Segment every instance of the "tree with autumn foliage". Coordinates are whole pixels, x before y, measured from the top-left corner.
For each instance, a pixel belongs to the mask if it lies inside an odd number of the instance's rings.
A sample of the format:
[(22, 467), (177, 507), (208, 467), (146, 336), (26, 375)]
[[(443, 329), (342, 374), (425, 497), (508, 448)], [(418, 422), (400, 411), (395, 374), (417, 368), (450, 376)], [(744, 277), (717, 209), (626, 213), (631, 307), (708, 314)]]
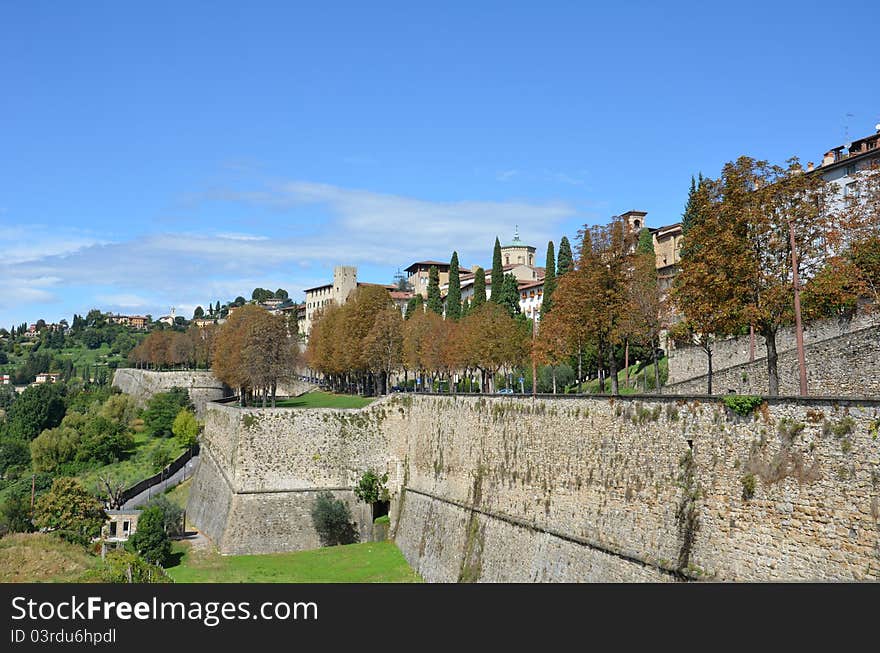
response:
[(299, 351), (295, 339), (289, 336), (285, 319), (281, 316), (276, 316), (255, 305), (245, 305), (235, 311), (219, 329), (216, 335), (215, 349), (214, 372), (218, 379), (238, 391), (241, 404), (245, 406), (248, 396), (260, 397), (265, 408), (270, 397), (274, 407), (277, 385), (293, 378), (299, 359)]
[(379, 374), (380, 394), (387, 394), (388, 380), (391, 374), (401, 368), (403, 364), (403, 351), (404, 321), (399, 310), (393, 306), (389, 306), (376, 315), (374, 322), (364, 341), (364, 347), (366, 360), (370, 369)]
[(521, 365), (528, 359), (530, 348), (530, 329), (528, 323), (511, 317), (503, 306), (489, 302), (476, 309), (460, 322), (458, 337), (460, 341), (460, 363), (464, 366), (479, 370), (481, 375), (483, 392), (493, 392), (495, 375), (503, 368), (512, 369)]
[[(746, 256), (741, 231), (726, 223), (731, 210), (737, 210), (738, 205), (745, 201), (746, 188), (734, 169), (730, 169), (728, 177), (720, 182), (704, 178), (687, 202), (691, 218), (688, 234), (683, 243), (680, 270), (674, 281), (671, 297), (683, 319), (670, 330), (675, 340), (695, 343), (707, 355), (707, 393), (712, 395), (714, 340), (736, 330), (741, 324), (745, 301), (741, 288), (745, 281), (740, 270), (728, 264), (729, 257)], [(725, 206), (720, 199), (726, 195), (731, 204)]]

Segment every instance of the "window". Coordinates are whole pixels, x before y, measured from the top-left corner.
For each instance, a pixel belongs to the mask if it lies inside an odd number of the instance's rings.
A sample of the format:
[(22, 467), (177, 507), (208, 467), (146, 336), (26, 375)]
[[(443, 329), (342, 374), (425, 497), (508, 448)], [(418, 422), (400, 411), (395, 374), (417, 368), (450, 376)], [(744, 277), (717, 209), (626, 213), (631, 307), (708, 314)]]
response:
[(126, 520), (124, 521), (123, 522), (123, 533), (126, 534), (129, 532), (130, 526), (130, 521)]
[(848, 197), (859, 198), (859, 191), (857, 182), (849, 182), (844, 187), (844, 197)]
[(856, 165), (852, 165), (846, 166), (845, 170), (845, 174), (848, 176), (853, 176), (856, 172)]
[(113, 521), (109, 523), (109, 536), (115, 538), (117, 535), (117, 522)]

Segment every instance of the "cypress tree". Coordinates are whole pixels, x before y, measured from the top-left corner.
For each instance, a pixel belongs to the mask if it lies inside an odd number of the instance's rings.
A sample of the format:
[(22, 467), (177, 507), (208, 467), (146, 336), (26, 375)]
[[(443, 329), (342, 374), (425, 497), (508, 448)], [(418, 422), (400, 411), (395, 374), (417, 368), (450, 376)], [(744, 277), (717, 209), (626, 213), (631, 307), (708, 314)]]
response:
[(496, 303), (502, 303), (499, 296), (504, 279), (500, 242), (498, 238), (496, 237), (493, 253), (493, 265), (491, 275), (491, 279), (492, 291), (491, 300)]
[(446, 301), (446, 317), (453, 320), (458, 320), (462, 315), (459, 263), (457, 252), (453, 251), (450, 267), (448, 291)]
[(637, 248), (638, 253), (645, 254), (654, 254), (653, 236), (648, 228), (644, 228), (640, 230)]
[(549, 312), (552, 306), (552, 295), (556, 286), (555, 261), (554, 241), (549, 241), (548, 243), (545, 266), (545, 272), (543, 294), (541, 308), (541, 312), (544, 316)]
[(470, 304), (470, 311), (472, 311), (486, 302), (486, 287), (485, 272), (482, 267), (477, 267), (475, 273), (474, 289), (473, 298)]
[(566, 236), (563, 236), (561, 240), (557, 259), (556, 274), (557, 278), (561, 277), (565, 274), (573, 269), (573, 260), (571, 247), (569, 241)]
[(408, 302), (404, 319), (408, 320), (419, 311), (423, 310), (424, 301), (422, 295), (417, 293)]
[(498, 297), (497, 302), (506, 309), (511, 317), (520, 314), (518, 281), (513, 274), (509, 273), (503, 276), (503, 280), (501, 286), (494, 291), (492, 297)]
[(443, 309), (439, 285), (439, 273), (435, 265), (430, 267), (429, 274), (428, 295), (427, 306), (428, 310), (432, 311), (441, 316), (443, 312)]
[(695, 223), (698, 218), (698, 210), (696, 194), (699, 187), (703, 181), (702, 175), (700, 172), (698, 183), (692, 175), (691, 183), (686, 204), (681, 221), (682, 235), (686, 235), (689, 230)]

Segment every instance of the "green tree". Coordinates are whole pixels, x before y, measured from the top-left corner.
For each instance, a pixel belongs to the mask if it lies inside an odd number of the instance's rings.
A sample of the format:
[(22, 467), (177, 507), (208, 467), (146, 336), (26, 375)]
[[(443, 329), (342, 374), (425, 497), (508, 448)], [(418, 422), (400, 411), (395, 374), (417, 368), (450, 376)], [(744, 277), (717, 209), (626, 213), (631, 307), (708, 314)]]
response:
[(159, 494), (147, 503), (147, 507), (156, 507), (161, 511), (164, 531), (170, 536), (182, 534), (184, 529), (184, 510), (179, 506), (171, 501), (166, 494)]
[(192, 447), (196, 444), (198, 434), (200, 429), (200, 425), (194, 414), (186, 408), (182, 408), (176, 416), (172, 425), (172, 431), (174, 435), (182, 445), (188, 448)]
[(462, 309), (461, 304), (461, 293), (459, 263), (457, 252), (453, 251), (450, 265), (448, 291), (446, 299), (446, 318), (454, 320), (458, 320), (461, 316)]
[(38, 436), (43, 430), (58, 426), (64, 416), (65, 406), (63, 395), (63, 385), (46, 383), (26, 388), (10, 407), (7, 416), (9, 436), (22, 441), (29, 441)]
[(52, 429), (46, 429), (30, 443), (31, 458), (34, 470), (39, 471), (52, 472), (60, 465), (75, 458), (79, 447), (80, 439), (80, 434), (72, 428), (60, 426)]
[(486, 303), (487, 299), (486, 286), (486, 277), (484, 269), (478, 266), (475, 271), (473, 297), (470, 303), (469, 312), (472, 312), (480, 306)]
[(135, 533), (130, 537), (126, 545), (129, 550), (136, 552), (148, 562), (162, 566), (166, 564), (171, 552), (171, 545), (169, 537), (165, 530), (165, 524), (163, 512), (159, 506), (154, 505), (145, 508), (140, 515)]
[(354, 490), (355, 496), (361, 501), (368, 504), (372, 504), (381, 501), (389, 501), (389, 494), (385, 485), (388, 479), (387, 473), (379, 476), (374, 470), (370, 469), (363, 474)]
[(8, 493), (5, 501), (0, 506), (0, 525), (5, 526), (9, 532), (20, 533), (33, 532), (35, 529), (31, 518), (30, 495), (30, 488), (28, 485), (27, 489), (15, 489)]
[(189, 405), (188, 391), (177, 388), (171, 391), (154, 395), (148, 402), (143, 417), (147, 433), (153, 437), (168, 437), (173, 435), (173, 423), (181, 409)]
[(39, 528), (44, 528), (59, 535), (69, 541), (87, 545), (91, 539), (99, 535), (106, 516), (101, 503), (78, 483), (75, 478), (61, 477), (55, 479), (50, 490), (39, 498), (35, 506), (34, 524)]
[(500, 290), (504, 281), (504, 277), (500, 241), (496, 236), (493, 252), (493, 264), (491, 274), (491, 288), (492, 286), (491, 301), (501, 304)]
[(513, 274), (509, 273), (504, 275), (500, 288), (500, 292), (493, 291), (493, 299), (497, 298), (496, 300), (499, 305), (505, 308), (510, 316), (514, 316), (520, 313), (518, 282), (516, 278)]
[(416, 293), (407, 303), (405, 318), (407, 320), (411, 319), (415, 314), (424, 310), (424, 300), (421, 294)]
[(311, 512), (313, 523), (323, 546), (330, 546), (358, 542), (358, 533), (353, 522), (349, 508), (345, 502), (336, 498), (329, 492), (319, 492)]
[(280, 288), (275, 291), (274, 296), (277, 299), (287, 300), (289, 297), (288, 291), (284, 289)]
[(436, 266), (431, 266), (429, 270), (429, 276), (427, 304), (428, 310), (442, 316), (443, 310), (442, 301), (440, 293), (439, 282), (439, 273)]
[(81, 432), (81, 437), (76, 458), (83, 461), (89, 460), (104, 463), (109, 463), (117, 461), (133, 446), (133, 438), (124, 426), (112, 420), (97, 414), (88, 418)]
[(547, 249), (545, 267), (545, 274), (543, 292), (543, 296), (541, 306), (541, 314), (545, 315), (552, 309), (552, 295), (556, 287), (555, 256), (554, 245), (553, 241), (549, 241)]
[(699, 210), (697, 194), (698, 188), (703, 182), (702, 174), (700, 173), (698, 183), (692, 175), (691, 184), (686, 204), (681, 221), (682, 235), (686, 237), (691, 228), (699, 221)]
[(197, 306), (194, 311), (193, 315), (193, 319), (196, 319), (204, 317), (204, 310), (201, 306)]
[(556, 275), (559, 278), (571, 271), (574, 268), (572, 251), (570, 243), (567, 237), (563, 236), (561, 240), (557, 258)]
[(646, 228), (642, 228), (639, 233), (637, 248), (637, 252), (640, 254), (648, 254), (653, 255), (654, 253), (653, 237), (651, 231)]

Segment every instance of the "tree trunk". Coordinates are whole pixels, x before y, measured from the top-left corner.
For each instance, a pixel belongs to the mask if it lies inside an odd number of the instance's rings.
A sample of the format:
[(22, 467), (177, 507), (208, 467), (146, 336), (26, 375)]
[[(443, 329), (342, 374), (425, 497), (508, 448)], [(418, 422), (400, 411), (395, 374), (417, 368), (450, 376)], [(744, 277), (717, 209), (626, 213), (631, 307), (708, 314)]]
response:
[(655, 380), (655, 391), (658, 395), (661, 393), (661, 386), (659, 366), (659, 362), (657, 356), (657, 345), (652, 337), (651, 341)]
[(769, 386), (768, 390), (770, 396), (776, 396), (779, 394), (778, 363), (778, 354), (776, 348), (776, 331), (769, 331), (761, 334), (765, 339), (767, 354), (767, 361)]
[(611, 378), (611, 395), (619, 395), (619, 386), (618, 379), (616, 358), (613, 346), (609, 348), (609, 371)]
[(556, 366), (551, 366), (552, 383), (553, 391), (553, 395), (557, 394)]
[(707, 379), (707, 394), (712, 395), (713, 368), (713, 364), (712, 351), (711, 346), (703, 348), (707, 355), (708, 370)]
[(582, 377), (582, 348), (579, 347), (578, 352), (578, 382), (577, 389), (576, 393), (579, 394), (581, 389)]
[(625, 383), (627, 388), (631, 387), (630, 386), (630, 382), (629, 359), (629, 341), (627, 338), (625, 341)]
[(272, 407), (272, 408), (276, 408), (277, 383), (273, 382), (271, 387)]

